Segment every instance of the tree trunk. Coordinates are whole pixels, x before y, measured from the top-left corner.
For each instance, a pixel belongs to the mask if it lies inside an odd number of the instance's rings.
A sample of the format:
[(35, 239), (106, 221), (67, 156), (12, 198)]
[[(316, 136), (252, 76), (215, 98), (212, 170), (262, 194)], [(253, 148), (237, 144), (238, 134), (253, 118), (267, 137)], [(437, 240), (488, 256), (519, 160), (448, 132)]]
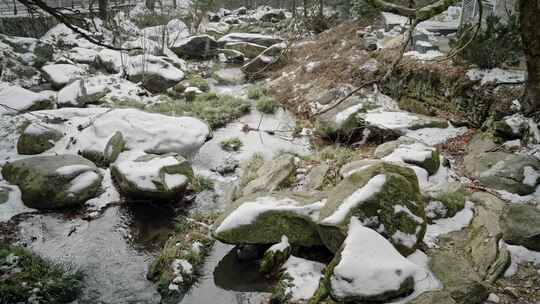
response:
[(145, 0), (145, 5), (149, 10), (153, 12), (154, 10), (155, 4), (155, 0)]
[(540, 0), (519, 0), (519, 17), (520, 21), (522, 42), (527, 64), (528, 77), (526, 83), (526, 90), (524, 103), (525, 109), (528, 113), (531, 113), (540, 111), (540, 27)]
[(100, 19), (101, 19), (105, 22), (107, 19), (108, 1), (109, 0), (100, 0), (98, 1), (99, 9), (99, 15)]
[(322, 18), (323, 16), (324, 10), (323, 12), (324, 8), (324, 0), (319, 0), (319, 17)]
[(308, 15), (308, 7), (307, 9), (308, 2), (307, 0), (303, 0), (303, 5), (304, 17), (305, 19)]

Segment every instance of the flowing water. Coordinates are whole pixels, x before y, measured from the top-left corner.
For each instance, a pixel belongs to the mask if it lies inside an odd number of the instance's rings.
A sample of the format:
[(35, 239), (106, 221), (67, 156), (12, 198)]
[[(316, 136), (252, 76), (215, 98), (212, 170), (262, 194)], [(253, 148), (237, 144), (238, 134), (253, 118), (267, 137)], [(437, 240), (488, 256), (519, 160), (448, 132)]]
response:
[[(201, 212), (206, 213), (224, 210), (230, 202), (240, 171), (224, 177), (215, 172), (216, 167), (232, 159), (240, 164), (248, 160), (255, 153), (261, 153), (267, 159), (282, 151), (292, 152), (302, 156), (311, 152), (307, 139), (291, 137), (296, 123), (291, 115), (280, 108), (274, 115), (261, 115), (253, 105), (251, 113), (214, 132), (213, 136), (191, 160), (196, 173), (211, 178), (215, 185), (215, 190), (201, 192), (190, 205), (180, 208), (148, 204), (113, 204), (105, 208), (101, 215), (90, 220), (82, 219), (79, 214), (42, 213), (29, 215), (18, 225), (21, 242), (42, 256), (76, 267), (85, 273), (85, 287), (79, 303), (159, 303), (161, 299), (154, 284), (146, 279), (148, 267), (160, 250), (174, 226), (174, 219), (178, 212)], [(258, 272), (255, 264), (237, 261), (234, 247), (217, 242), (206, 261), (201, 279), (185, 296), (180, 303), (192, 304), (236, 303), (240, 304), (259, 303), (269, 295), (270, 284)], [(228, 153), (221, 149), (220, 141), (235, 137), (241, 138), (243, 145), (241, 151)], [(245, 97), (246, 86), (216, 86), (212, 89), (219, 94), (229, 94)], [(244, 125), (263, 131), (243, 132)]]

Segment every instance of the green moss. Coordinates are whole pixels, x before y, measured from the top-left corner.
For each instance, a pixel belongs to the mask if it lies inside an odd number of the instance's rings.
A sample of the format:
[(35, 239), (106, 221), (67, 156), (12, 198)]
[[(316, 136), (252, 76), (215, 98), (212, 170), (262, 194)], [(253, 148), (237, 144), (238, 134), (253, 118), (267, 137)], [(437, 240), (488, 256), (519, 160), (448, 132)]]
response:
[[(157, 284), (158, 290), (161, 294), (163, 303), (178, 303), (182, 294), (188, 290), (192, 285), (196, 283), (202, 272), (201, 272), (205, 257), (209, 254), (210, 250), (214, 244), (214, 240), (208, 234), (208, 227), (213, 223), (215, 216), (205, 216), (196, 214), (191, 219), (184, 216), (177, 217), (174, 232), (155, 261), (150, 265), (147, 278)], [(181, 271), (182, 281), (177, 283), (179, 290), (170, 290), (169, 286), (177, 276), (173, 271), (172, 264), (176, 259), (181, 259), (190, 263), (194, 269), (191, 273)]]
[(210, 88), (208, 81), (202, 78), (200, 75), (196, 74), (191, 74), (189, 75), (188, 75), (187, 79), (190, 85), (199, 88), (201, 91), (205, 92), (209, 92)]
[(240, 188), (244, 188), (248, 183), (257, 178), (257, 172), (263, 165), (265, 160), (264, 159), (263, 155), (259, 153), (255, 153), (247, 163), (243, 169), (243, 173), (240, 180)]
[(447, 210), (446, 217), (452, 217), (458, 212), (462, 210), (465, 206), (466, 198), (468, 194), (462, 187), (456, 191), (445, 193), (435, 197), (435, 199), (441, 202), (445, 205)]
[(80, 293), (83, 283), (83, 276), (82, 272), (73, 270), (63, 265), (53, 263), (45, 260), (20, 247), (8, 246), (0, 245), (0, 265), (2, 265), (0, 273), (4, 274), (0, 278), (0, 303), (26, 303), (32, 295), (38, 299), (40, 303), (68, 303), (76, 300)]
[(266, 96), (264, 96), (259, 98), (256, 104), (256, 106), (257, 110), (265, 114), (274, 114), (278, 107), (278, 105), (276, 102), (273, 98)]
[(194, 177), (192, 184), (193, 184), (193, 188), (195, 192), (201, 192), (207, 190), (214, 190), (214, 182), (209, 178), (202, 176), (198, 175)]
[(235, 137), (230, 139), (221, 141), (220, 144), (221, 148), (224, 150), (229, 152), (238, 151), (240, 150), (243, 144), (241, 140), (239, 138)]
[(250, 108), (249, 102), (245, 100), (235, 97), (226, 95), (218, 96), (214, 93), (206, 93), (198, 96), (191, 102), (179, 99), (173, 99), (167, 96), (162, 96), (162, 102), (154, 104), (146, 108), (146, 110), (174, 116), (193, 116), (206, 121), (212, 129), (214, 129), (225, 126), (228, 123), (244, 115), (249, 112)]
[(54, 51), (52, 46), (47, 44), (37, 44), (34, 50), (34, 55), (36, 56), (34, 62), (34, 66), (38, 68), (40, 68), (46, 64), (47, 62), (52, 60)]

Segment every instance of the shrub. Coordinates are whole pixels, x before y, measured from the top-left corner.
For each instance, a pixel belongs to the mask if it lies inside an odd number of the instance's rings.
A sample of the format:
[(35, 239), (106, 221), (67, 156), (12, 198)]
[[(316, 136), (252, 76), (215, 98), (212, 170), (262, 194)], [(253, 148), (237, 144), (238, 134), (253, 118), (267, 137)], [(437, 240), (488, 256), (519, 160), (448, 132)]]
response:
[(262, 97), (266, 94), (266, 90), (261, 86), (259, 85), (254, 85), (249, 88), (248, 87), (247, 94), (248, 98), (253, 99), (258, 99)]
[(47, 44), (39, 44), (35, 47), (34, 52), (35, 58), (34, 63), (33, 65), (38, 68), (40, 68), (53, 58), (53, 51), (54, 53), (52, 46)]
[(4, 246), (0, 245), (0, 280), (0, 303), (28, 303), (30, 297), (34, 298), (40, 303), (68, 303), (76, 300), (80, 293), (82, 286), (83, 274), (78, 271), (74, 271), (63, 266), (47, 261), (23, 248), (11, 246)]
[[(507, 23), (501, 21), (500, 17), (495, 16), (487, 16), (485, 27), (480, 31), (477, 36), (456, 58), (458, 62), (463, 62), (475, 64), (480, 68), (486, 69), (498, 67), (504, 64), (514, 65), (519, 62), (521, 54), (521, 41), (518, 20), (516, 16), (511, 16)], [(463, 30), (458, 34), (459, 42), (454, 42), (453, 46), (458, 48), (471, 39), (474, 32), (474, 30), (467, 31)]]
[(232, 139), (225, 140), (220, 142), (220, 145), (223, 150), (231, 152), (234, 151), (239, 151), (243, 144), (239, 138), (230, 138)]
[(256, 106), (257, 110), (265, 114), (274, 114), (277, 108), (277, 104), (274, 99), (270, 97), (265, 96), (260, 98), (259, 99), (256, 104)]

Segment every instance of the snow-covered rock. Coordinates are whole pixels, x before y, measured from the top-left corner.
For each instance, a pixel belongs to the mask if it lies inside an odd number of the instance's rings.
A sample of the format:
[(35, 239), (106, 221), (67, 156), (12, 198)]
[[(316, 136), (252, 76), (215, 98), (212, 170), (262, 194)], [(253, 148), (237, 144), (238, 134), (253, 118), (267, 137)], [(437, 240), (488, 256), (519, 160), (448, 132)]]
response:
[(17, 142), (17, 153), (25, 155), (30, 155), (39, 154), (46, 151), (54, 146), (57, 141), (62, 138), (63, 134), (57, 130), (43, 125), (38, 123), (30, 123), (21, 134)]
[(213, 77), (218, 81), (218, 83), (226, 85), (236, 85), (244, 83), (246, 79), (245, 75), (240, 68), (225, 68), (223, 69), (217, 70), (217, 71), (213, 73)]
[(190, 117), (174, 117), (146, 112), (134, 109), (76, 108), (64, 108), (56, 110), (34, 112), (33, 114), (42, 117), (50, 116), (68, 120), (63, 124), (55, 126), (66, 136), (58, 142), (52, 150), (57, 153), (76, 153), (91, 147), (105, 147), (112, 135), (118, 131), (122, 133), (126, 144), (126, 149), (133, 150), (139, 150), (154, 154), (165, 154), (171, 152), (180, 154), (187, 157), (196, 152), (206, 140), (210, 132), (208, 125), (198, 119)]
[(148, 39), (144, 37), (139, 37), (138, 39), (132, 40), (127, 41), (122, 44), (122, 48), (127, 49), (132, 49), (128, 52), (132, 55), (147, 54), (157, 56), (161, 55), (162, 53), (160, 45), (156, 42), (152, 40)]
[(33, 92), (18, 86), (11, 86), (6, 83), (0, 83), (0, 113), (13, 113), (48, 109), (53, 107), (53, 103), (51, 99), (49, 99), (47, 95)]
[(247, 42), (229, 42), (231, 43), (226, 43), (222, 48), (234, 50), (241, 52), (245, 57), (250, 58), (254, 58), (261, 54), (261, 53), (267, 49), (265, 48), (267, 47), (256, 44)]
[(283, 272), (282, 279), (278, 285), (278, 287), (283, 289), (282, 293), (284, 294), (287, 299), (293, 303), (304, 303), (304, 301), (308, 301), (315, 293), (323, 276), (323, 271), (325, 267), (323, 263), (312, 261), (297, 257), (291, 256), (285, 263), (283, 266)]
[(430, 175), (435, 174), (439, 168), (440, 164), (439, 153), (435, 147), (432, 147), (407, 137), (400, 137), (398, 140), (387, 142), (378, 146), (374, 153), (374, 156), (390, 162), (405, 163), (421, 167), (427, 170)]
[(398, 250), (406, 255), (415, 251), (424, 237), (426, 226), (423, 198), (420, 192), (418, 181), (414, 170), (395, 164), (380, 162), (365, 167), (348, 176), (328, 193), (328, 201), (321, 210), (319, 225), (319, 233), (325, 245), (331, 250), (336, 252), (346, 237), (345, 233), (351, 217), (357, 216), (364, 226), (374, 229), (389, 239)]
[(218, 44), (214, 38), (208, 35), (199, 35), (185, 38), (175, 41), (170, 48), (171, 50), (179, 56), (185, 58), (206, 58), (210, 57), (214, 55), (217, 48), (218, 48)]
[(387, 301), (391, 299), (406, 295), (415, 289), (415, 276), (421, 275), (425, 276), (425, 272), (421, 268), (404, 257), (382, 236), (370, 228), (364, 226), (361, 220), (353, 216), (350, 222), (347, 235), (342, 248), (331, 264), (328, 278), (330, 293), (333, 299), (340, 302)]
[[(185, 23), (178, 19), (173, 19), (166, 25), (162, 25), (150, 27), (145, 28), (141, 30), (143, 37), (152, 40), (156, 42), (160, 45), (164, 44), (167, 46), (173, 45), (175, 42), (190, 36), (190, 32), (188, 27)], [(165, 43), (164, 43), (163, 39), (165, 39)]]
[(243, 42), (253, 43), (259, 45), (266, 46), (264, 47), (269, 47), (275, 44), (282, 43), (283, 39), (279, 37), (259, 34), (247, 33), (231, 33), (224, 36), (217, 41), (220, 45), (224, 45), (228, 43)]
[(147, 199), (170, 201), (178, 201), (181, 197), (182, 193), (186, 190), (193, 178), (193, 172), (190, 164), (182, 156), (169, 154), (163, 155), (159, 155), (147, 154), (141, 151), (129, 151), (121, 154), (111, 169), (112, 175), (122, 195), (134, 200)]
[(119, 51), (107, 49), (103, 49), (98, 53), (96, 61), (96, 65), (100, 68), (104, 69), (110, 73), (118, 73), (122, 71), (127, 65), (129, 58), (127, 54), (123, 54)]
[(144, 88), (152, 92), (163, 92), (169, 88), (172, 87), (184, 78), (184, 73), (170, 63), (162, 59), (162, 58), (150, 55), (137, 55), (139, 56), (130, 57), (128, 66), (126, 70), (129, 80), (136, 83), (141, 82)]
[(242, 71), (250, 75), (255, 75), (259, 73), (271, 65), (277, 63), (280, 58), (281, 54), (286, 47), (285, 43), (279, 43), (273, 45), (247, 63), (242, 67)]
[(225, 243), (234, 244), (273, 244), (278, 243), (282, 240), (282, 236), (286, 236), (291, 244), (305, 246), (321, 245), (315, 222), (318, 218), (319, 210), (324, 206), (324, 199), (319, 195), (312, 195), (296, 192), (294, 193), (261, 193), (244, 197), (238, 200), (217, 220), (213, 234), (215, 238)]
[(79, 66), (70, 64), (50, 64), (42, 67), (43, 76), (52, 84), (53, 88), (60, 89), (66, 85), (77, 79), (81, 78), (86, 73), (85, 69), (84, 69)]
[(89, 104), (95, 104), (100, 102), (100, 99), (110, 92), (109, 88), (100, 82), (95, 80), (92, 78), (83, 79), (77, 80), (66, 86), (59, 91), (57, 99), (57, 103), (59, 107), (83, 107)]
[(69, 50), (66, 55), (69, 59), (77, 63), (88, 64), (93, 64), (98, 56), (98, 52), (96, 50), (80, 47), (76, 47)]

